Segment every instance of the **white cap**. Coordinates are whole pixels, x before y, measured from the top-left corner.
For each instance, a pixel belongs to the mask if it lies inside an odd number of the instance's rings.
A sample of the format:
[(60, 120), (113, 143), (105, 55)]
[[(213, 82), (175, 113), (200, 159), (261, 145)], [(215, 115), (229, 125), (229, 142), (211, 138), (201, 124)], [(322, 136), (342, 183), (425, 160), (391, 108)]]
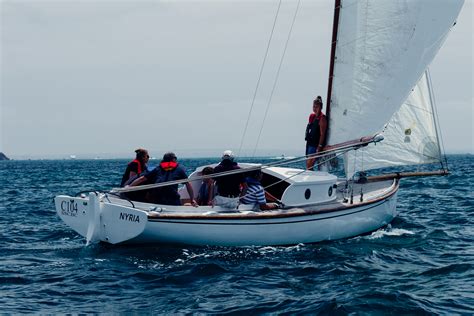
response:
[(231, 150), (227, 150), (223, 152), (222, 159), (223, 160), (227, 159), (232, 160), (234, 159), (234, 155), (232, 151)]

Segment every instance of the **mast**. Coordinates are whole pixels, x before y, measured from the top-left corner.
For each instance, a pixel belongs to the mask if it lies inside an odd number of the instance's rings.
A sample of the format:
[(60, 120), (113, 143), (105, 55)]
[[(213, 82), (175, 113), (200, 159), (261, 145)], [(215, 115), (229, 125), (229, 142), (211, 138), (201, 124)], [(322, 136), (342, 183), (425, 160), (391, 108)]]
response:
[[(326, 111), (326, 115), (328, 124), (327, 129), (328, 130), (330, 129), (330, 111), (331, 101), (332, 87), (334, 71), (335, 57), (337, 40), (339, 21), (339, 16), (341, 4), (341, 0), (335, 0), (335, 5), (333, 23), (333, 28), (331, 48), (330, 63), (328, 83), (328, 92), (326, 102), (327, 102)], [(326, 139), (329, 132), (326, 130)]]

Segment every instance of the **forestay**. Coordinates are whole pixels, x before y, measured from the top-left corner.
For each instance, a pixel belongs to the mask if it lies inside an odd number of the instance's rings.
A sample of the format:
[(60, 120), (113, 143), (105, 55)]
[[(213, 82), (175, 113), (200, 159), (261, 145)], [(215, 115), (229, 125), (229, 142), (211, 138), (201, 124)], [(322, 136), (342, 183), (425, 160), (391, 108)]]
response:
[(385, 139), (381, 142), (355, 151), (348, 152), (345, 157), (345, 165), (346, 175), (350, 178), (355, 171), (366, 170), (399, 165), (411, 165), (441, 162), (441, 151), (435, 123), (434, 107), (429, 78), (427, 71), (413, 90), (408, 98), (390, 120), (386, 125), (382, 133)]
[(407, 98), (411, 90), (419, 80), (444, 41), (455, 21), (463, 4), (463, 0), (421, 0), (417, 1), (403, 0), (341, 0), (334, 65), (334, 73), (330, 105), (330, 116), (328, 136), (328, 143), (332, 145), (367, 136), (372, 136), (381, 131), (384, 126)]

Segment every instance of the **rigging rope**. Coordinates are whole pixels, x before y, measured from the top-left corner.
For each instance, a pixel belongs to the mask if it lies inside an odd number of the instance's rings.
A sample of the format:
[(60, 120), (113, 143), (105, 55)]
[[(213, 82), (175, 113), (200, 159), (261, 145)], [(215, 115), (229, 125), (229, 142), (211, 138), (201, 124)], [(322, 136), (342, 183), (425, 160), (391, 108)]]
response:
[[(318, 167), (328, 162), (333, 159), (335, 159), (344, 154), (351, 149), (347, 149), (347, 150), (341, 152), (334, 155), (335, 156), (329, 155), (330, 154), (323, 156), (327, 158), (323, 159), (320, 159), (320, 161), (316, 163), (316, 167), (317, 165)], [(265, 189), (269, 188), (275, 185), (290, 179), (294, 177), (307, 171), (308, 170), (302, 170), (302, 171), (295, 173), (290, 176), (280, 180), (265, 187), (263, 188)]]
[[(328, 154), (323, 157), (327, 157), (324, 159), (321, 158), (319, 162), (317, 164), (316, 162), (316, 166), (320, 166), (328, 162), (333, 159), (335, 159), (341, 155), (345, 154), (347, 151), (351, 150), (350, 148), (343, 151), (332, 156), (332, 154)], [(279, 180), (264, 187), (263, 186), (264, 190), (265, 190), (271, 187), (288, 180), (301, 174), (308, 171), (304, 169), (299, 172), (293, 174), (285, 178)], [(240, 198), (242, 198), (248, 195), (256, 195), (256, 193), (249, 193), (241, 196)], [(282, 200), (277, 199), (280, 204)], [(265, 168), (260, 168), (263, 169)]]
[(254, 157), (258, 146), (263, 129), (267, 116), (272, 99), (278, 80), (280, 72), (286, 52), (289, 41), (290, 40), (293, 28), (296, 18), (300, 5), (301, 0), (299, 0), (294, 14), (292, 22), (286, 41), (284, 48), (283, 54), (282, 54), (279, 65), (273, 85), (269, 99), (266, 108), (264, 116), (259, 133), (257, 139), (252, 155), (252, 157)]
[(256, 97), (260, 83), (263, 71), (265, 65), (269, 50), (270, 45), (273, 35), (276, 23), (280, 9), (282, 1), (283, 0), (280, 0), (278, 6), (276, 14), (274, 20), (270, 36), (268, 41), (266, 50), (263, 61), (261, 66), (259, 75), (254, 93), (251, 105), (243, 132), (240, 144), (239, 149), (237, 152), (237, 156), (240, 156), (248, 126), (253, 109)]
[[(428, 85), (429, 93), (432, 103), (432, 108), (434, 113), (432, 113), (437, 137), (438, 137), (438, 146), (440, 146), (440, 156), (444, 156), (439, 158), (442, 161), (440, 161), (442, 169), (448, 171), (448, 165), (447, 158), (445, 154), (444, 140), (443, 139), (441, 131), (440, 133), (439, 123), (439, 119), (435, 97), (433, 91), (433, 85), (431, 80), (431, 76), (428, 67), (426, 70), (426, 76), (428, 81)], [(443, 158), (444, 157), (444, 165), (443, 162)]]
[(110, 191), (115, 193), (137, 191), (167, 186), (177, 184), (182, 184), (193, 181), (220, 177), (233, 174), (242, 173), (258, 170), (267, 169), (271, 167), (304, 161), (309, 158), (324, 157), (332, 155), (335, 153), (346, 152), (352, 149), (356, 149), (374, 142), (374, 143), (379, 141), (375, 137), (371, 139), (362, 141), (356, 144), (347, 145), (332, 149), (316, 153), (285, 160), (283, 161), (277, 161), (273, 163), (269, 163), (264, 166), (260, 166), (242, 169), (238, 169), (209, 175), (199, 176), (191, 178), (164, 182), (130, 187), (119, 188), (115, 188)]

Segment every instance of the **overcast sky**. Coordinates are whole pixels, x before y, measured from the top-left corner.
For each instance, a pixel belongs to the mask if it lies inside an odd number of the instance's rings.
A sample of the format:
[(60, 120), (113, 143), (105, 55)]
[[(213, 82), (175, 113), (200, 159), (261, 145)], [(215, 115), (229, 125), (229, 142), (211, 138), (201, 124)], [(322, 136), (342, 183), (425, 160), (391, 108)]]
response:
[[(67, 157), (72, 154), (81, 157), (132, 157), (136, 147), (147, 147), (153, 156), (159, 157), (166, 151), (173, 150), (180, 156), (219, 156), (224, 149), (238, 150), (279, 1), (0, 1), (1, 20), (1, 151), (14, 158)], [(304, 153), (304, 128), (315, 96), (319, 94), (326, 98), (333, 11), (333, 1), (316, 1), (302, 0), (258, 148), (257, 155), (298, 155)], [(447, 152), (474, 152), (473, 135), (473, 0), (466, 0), (457, 24), (430, 67), (444, 141)], [(297, 2), (284, 0), (280, 13), (243, 147), (242, 156), (253, 152)]]

